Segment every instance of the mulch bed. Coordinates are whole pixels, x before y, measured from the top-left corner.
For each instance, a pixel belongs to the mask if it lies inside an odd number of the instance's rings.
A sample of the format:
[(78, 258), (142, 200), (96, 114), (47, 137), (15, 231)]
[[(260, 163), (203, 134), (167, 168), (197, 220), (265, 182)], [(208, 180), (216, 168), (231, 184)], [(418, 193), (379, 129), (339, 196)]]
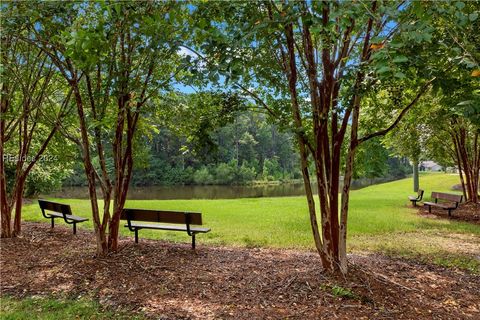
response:
[(155, 319), (315, 319), (479, 319), (480, 276), (463, 271), (422, 264), (408, 260), (393, 259), (382, 255), (349, 255), (350, 272), (347, 278), (333, 276), (323, 272), (316, 252), (273, 249), (252, 249), (203, 245), (200, 236), (196, 254), (191, 251), (189, 243), (181, 244), (141, 239), (138, 245), (130, 238), (121, 238), (121, 251), (105, 258), (94, 258), (95, 244), (92, 232), (81, 229), (75, 237), (68, 228), (56, 227), (53, 232), (44, 223), (25, 223), (23, 237), (14, 239), (1, 239), (1, 294), (18, 297), (43, 295), (73, 298), (83, 296), (98, 300), (104, 307), (125, 309), (143, 313)]
[(447, 219), (463, 221), (470, 222), (476, 224), (480, 224), (480, 204), (473, 203), (464, 203), (459, 205), (457, 209), (452, 211), (451, 216), (448, 216), (448, 211), (439, 208), (431, 207), (431, 212), (430, 214), (427, 207), (419, 206), (419, 214), (423, 216), (443, 218)]

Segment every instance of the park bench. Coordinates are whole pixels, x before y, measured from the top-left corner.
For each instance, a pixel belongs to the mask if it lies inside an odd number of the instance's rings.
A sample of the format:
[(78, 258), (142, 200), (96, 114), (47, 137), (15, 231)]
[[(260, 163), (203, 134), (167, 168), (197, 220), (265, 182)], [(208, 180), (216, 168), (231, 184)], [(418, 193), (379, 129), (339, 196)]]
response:
[(416, 206), (417, 202), (421, 201), (423, 197), (424, 193), (424, 190), (420, 189), (419, 189), (417, 193), (417, 196), (408, 196), (408, 198), (412, 203), (413, 206)]
[[(431, 212), (431, 208), (433, 207), (442, 208), (440, 209), (448, 210), (448, 215), (451, 216), (451, 211), (457, 209), (459, 204), (462, 200), (463, 196), (459, 195), (450, 194), (437, 192), (432, 192), (431, 196), (432, 197), (430, 198), (435, 200), (435, 202), (424, 202), (424, 206), (428, 206), (430, 214)], [(440, 199), (443, 202), (439, 202)]]
[[(192, 249), (195, 249), (195, 235), (198, 233), (206, 233), (211, 230), (208, 228), (203, 228), (191, 225), (202, 225), (202, 217), (201, 213), (193, 212), (164, 211), (154, 210), (131, 209), (123, 209), (121, 216), (121, 220), (127, 220), (127, 224), (125, 226), (131, 231), (135, 233), (135, 242), (138, 243), (138, 231), (142, 229), (164, 230), (171, 231), (178, 231), (185, 232), (192, 237)], [(143, 223), (145, 222), (154, 222), (152, 223)]]
[[(51, 228), (54, 229), (54, 218), (63, 218), (67, 224), (73, 224), (73, 234), (76, 234), (76, 224), (86, 221), (89, 219), (73, 215), (70, 206), (68, 205), (40, 199), (38, 202), (43, 216), (48, 219), (51, 219)], [(50, 211), (47, 213), (44, 211)]]

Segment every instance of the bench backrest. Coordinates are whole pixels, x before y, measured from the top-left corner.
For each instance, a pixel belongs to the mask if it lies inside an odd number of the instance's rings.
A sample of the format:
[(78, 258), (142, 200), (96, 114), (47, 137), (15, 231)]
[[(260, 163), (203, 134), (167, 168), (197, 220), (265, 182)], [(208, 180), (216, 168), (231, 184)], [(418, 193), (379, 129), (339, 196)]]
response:
[(69, 205), (54, 202), (40, 199), (39, 198), (38, 202), (41, 209), (43, 213), (47, 210), (50, 211), (64, 214), (68, 215), (72, 215), (71, 209)]
[(154, 222), (166, 223), (181, 224), (185, 224), (202, 225), (202, 217), (201, 213), (195, 212), (188, 212), (156, 210), (132, 209), (122, 209), (121, 220), (141, 221)]
[(461, 195), (450, 194), (437, 192), (432, 192), (431, 197), (433, 199), (437, 199), (449, 201), (453, 202), (460, 203), (462, 202), (463, 196)]

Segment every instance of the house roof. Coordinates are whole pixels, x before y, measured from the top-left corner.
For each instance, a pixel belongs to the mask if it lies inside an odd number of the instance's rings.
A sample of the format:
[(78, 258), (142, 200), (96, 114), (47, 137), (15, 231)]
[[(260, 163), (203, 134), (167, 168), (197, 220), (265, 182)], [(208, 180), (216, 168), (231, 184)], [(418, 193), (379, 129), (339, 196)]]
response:
[(441, 166), (440, 165), (433, 161), (429, 160), (427, 161), (423, 161), (419, 164), (422, 166), (426, 168), (432, 168), (437, 166)]

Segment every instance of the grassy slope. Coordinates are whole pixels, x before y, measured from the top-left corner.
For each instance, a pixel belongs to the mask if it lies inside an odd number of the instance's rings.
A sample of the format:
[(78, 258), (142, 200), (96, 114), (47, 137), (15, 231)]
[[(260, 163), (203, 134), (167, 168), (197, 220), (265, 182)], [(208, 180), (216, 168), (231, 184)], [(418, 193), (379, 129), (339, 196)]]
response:
[[(461, 234), (472, 238), (474, 242), (480, 238), (480, 228), (476, 225), (445, 220), (436, 220), (419, 217), (414, 209), (409, 208), (407, 195), (411, 194), (412, 184), (411, 178), (369, 187), (351, 192), (349, 227), (349, 251), (380, 251), (386, 253), (404, 255), (415, 255), (419, 254), (431, 256), (441, 253), (449, 255), (456, 259), (462, 260), (463, 256), (456, 253), (454, 248), (448, 247), (445, 243), (439, 244), (426, 240), (418, 240), (427, 236), (442, 237), (453, 234)], [(254, 198), (219, 200), (136, 200), (128, 201), (125, 207), (197, 211), (202, 212), (206, 226), (212, 228), (212, 232), (198, 237), (199, 244), (206, 243), (234, 245), (251, 247), (258, 246), (297, 248), (313, 248), (313, 243), (309, 223), (305, 197), (285, 197), (283, 198)], [(421, 187), (426, 190), (427, 199), (431, 191), (442, 191), (451, 192), (451, 186), (459, 182), (457, 175), (441, 174), (426, 174), (421, 177)], [(188, 236), (182, 233), (142, 230), (139, 237), (158, 238), (167, 240), (189, 242)], [(74, 214), (90, 218), (90, 208), (88, 200), (64, 199), (55, 201), (71, 204)], [(41, 216), (37, 204), (25, 206), (24, 219), (31, 221), (49, 222)], [(124, 235), (133, 236), (130, 232), (122, 227), (120, 232)], [(89, 221), (81, 226), (91, 228), (93, 224)], [(478, 266), (474, 261), (467, 259), (467, 264), (473, 263)]]

